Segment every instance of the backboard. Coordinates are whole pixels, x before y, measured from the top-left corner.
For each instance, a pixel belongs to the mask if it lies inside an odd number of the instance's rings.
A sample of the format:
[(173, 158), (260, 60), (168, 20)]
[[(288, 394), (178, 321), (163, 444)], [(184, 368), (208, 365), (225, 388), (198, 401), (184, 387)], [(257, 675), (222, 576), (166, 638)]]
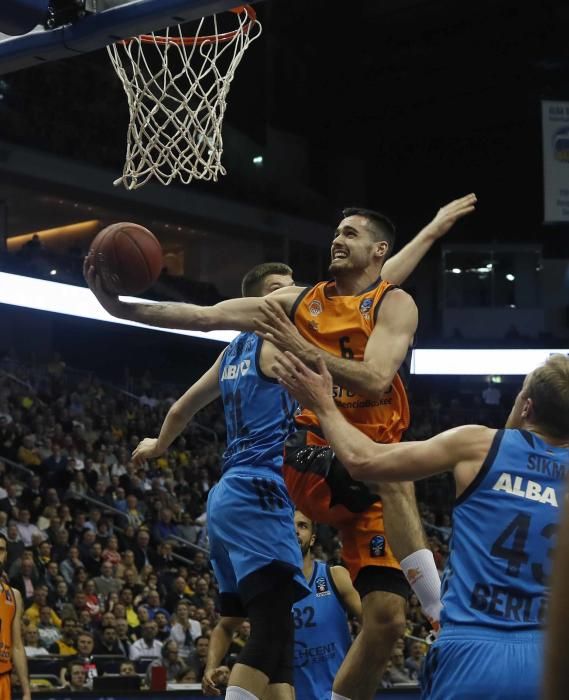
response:
[[(147, 33), (154, 30), (191, 21), (198, 18), (227, 10), (238, 4), (238, 0), (80, 0), (76, 4), (77, 10), (70, 16), (68, 3), (64, 3), (67, 11), (59, 13), (52, 10), (59, 5), (53, 0), (49, 4), (51, 10), (43, 22), (27, 33), (15, 37), (0, 33), (0, 75), (28, 67), (63, 58), (70, 57), (100, 49), (120, 39)], [(10, 26), (10, 7), (4, 7), (0, 12), (0, 26)], [(5, 5), (17, 4), (14, 0)], [(1, 22), (3, 15), (6, 22)]]

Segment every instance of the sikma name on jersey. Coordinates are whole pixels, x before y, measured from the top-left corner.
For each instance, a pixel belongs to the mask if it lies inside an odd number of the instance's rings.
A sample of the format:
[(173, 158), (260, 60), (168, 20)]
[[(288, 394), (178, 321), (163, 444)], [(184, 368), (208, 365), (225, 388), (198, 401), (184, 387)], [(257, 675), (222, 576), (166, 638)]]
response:
[(509, 494), (552, 506), (558, 508), (557, 496), (553, 487), (549, 486), (544, 487), (539, 483), (520, 476), (515, 476), (503, 471), (492, 488), (495, 491), (501, 491)]

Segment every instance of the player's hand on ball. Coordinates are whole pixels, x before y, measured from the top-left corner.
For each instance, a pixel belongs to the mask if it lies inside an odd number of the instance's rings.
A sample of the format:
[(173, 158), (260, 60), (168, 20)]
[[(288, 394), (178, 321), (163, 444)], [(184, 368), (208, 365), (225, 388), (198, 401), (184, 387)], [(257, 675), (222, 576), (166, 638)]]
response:
[(472, 193), (453, 201), (440, 209), (428, 227), (432, 232), (434, 236), (438, 238), (446, 234), (458, 220), (474, 212), (477, 201), (476, 194)]
[(164, 452), (157, 449), (158, 438), (144, 438), (135, 449), (132, 454), (132, 460), (139, 465), (145, 461), (159, 457)]
[(272, 368), (279, 381), (299, 402), (302, 406), (314, 411), (320, 410), (333, 403), (333, 384), (332, 377), (327, 368), (323, 359), (319, 356), (316, 363), (316, 371), (312, 370), (290, 352), (286, 352), (284, 355), (280, 355), (275, 358), (275, 363)]
[(84, 261), (83, 269), (84, 277), (89, 287), (103, 308), (113, 315), (117, 307), (120, 303), (118, 295), (111, 293), (104, 288), (101, 276), (97, 273), (90, 255), (87, 255)]

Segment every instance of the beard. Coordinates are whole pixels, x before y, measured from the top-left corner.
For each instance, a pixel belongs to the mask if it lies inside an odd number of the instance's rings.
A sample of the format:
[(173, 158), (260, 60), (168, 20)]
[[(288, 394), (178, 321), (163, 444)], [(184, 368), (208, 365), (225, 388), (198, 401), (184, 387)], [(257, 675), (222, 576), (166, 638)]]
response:
[(304, 558), (309, 551), (310, 549), (310, 544), (308, 543), (304, 543), (299, 542), (302, 557)]

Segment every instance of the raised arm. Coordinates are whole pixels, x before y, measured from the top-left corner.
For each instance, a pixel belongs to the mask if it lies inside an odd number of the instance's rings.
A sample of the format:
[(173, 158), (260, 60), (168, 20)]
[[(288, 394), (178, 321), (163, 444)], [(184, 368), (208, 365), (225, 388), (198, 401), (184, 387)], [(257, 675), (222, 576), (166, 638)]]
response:
[[(86, 258), (84, 269), (85, 278), (91, 290), (105, 310), (110, 314), (119, 318), (158, 327), (191, 330), (206, 332), (214, 330), (233, 330), (250, 331), (254, 330), (254, 322), (261, 314), (263, 297), (248, 297), (232, 299), (207, 307), (186, 303), (162, 302), (125, 302), (104, 289), (101, 278)], [(275, 291), (270, 296), (276, 299), (278, 303), (288, 314), (301, 289), (297, 287), (287, 287)]]
[(219, 370), (223, 354), (222, 352), (216, 361), (209, 370), (178, 399), (170, 408), (165, 418), (158, 438), (144, 438), (133, 452), (132, 458), (137, 464), (149, 459), (154, 459), (164, 454), (172, 443), (183, 431), (196, 413), (213, 401), (220, 395), (219, 382)]
[(473, 193), (453, 201), (440, 209), (432, 221), (426, 226), (400, 251), (395, 255), (387, 260), (382, 269), (382, 278), (399, 285), (403, 283), (412, 273), (436, 241), (447, 233), (454, 225), (460, 219), (474, 211), (477, 198)]
[(257, 322), (256, 326), (260, 335), (283, 352), (289, 351), (311, 367), (315, 368), (318, 358), (322, 358), (336, 383), (350, 390), (371, 398), (376, 398), (389, 389), (395, 374), (403, 362), (414, 337), (418, 320), (417, 308), (411, 297), (404, 290), (394, 289), (385, 296), (378, 314), (377, 323), (367, 343), (363, 361), (357, 362), (350, 359), (339, 358), (316, 347), (303, 338), (279, 305), (270, 300), (266, 300), (266, 315), (270, 322)]

